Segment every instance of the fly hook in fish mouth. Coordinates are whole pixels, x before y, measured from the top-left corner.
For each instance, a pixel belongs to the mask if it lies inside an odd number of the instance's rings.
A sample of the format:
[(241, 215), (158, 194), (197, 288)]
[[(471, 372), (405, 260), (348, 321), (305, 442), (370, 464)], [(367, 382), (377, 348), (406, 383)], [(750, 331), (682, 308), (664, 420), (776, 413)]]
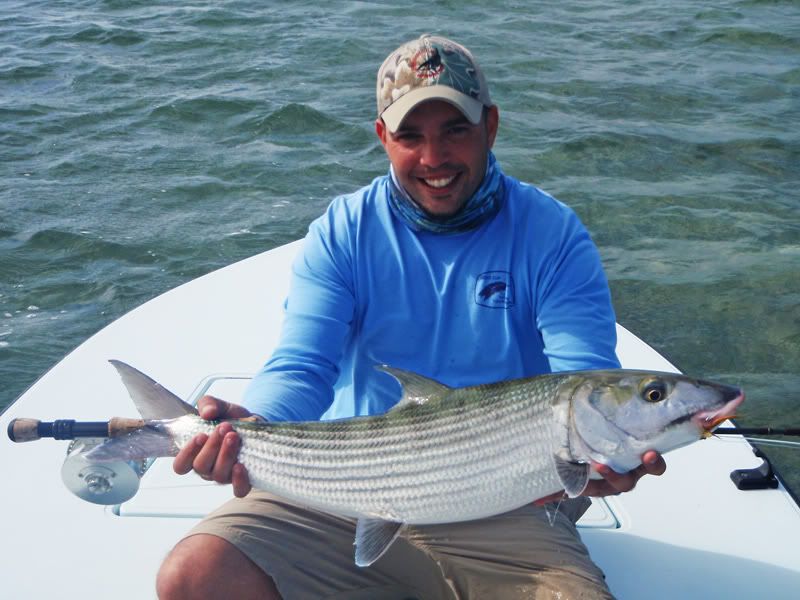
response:
[(735, 414), (729, 415), (721, 415), (716, 417), (708, 416), (706, 418), (706, 429), (710, 431), (716, 428), (720, 424), (724, 422), (729, 419), (734, 418), (738, 415)]
[(740, 392), (738, 396), (727, 402), (724, 406), (717, 410), (709, 413), (698, 413), (692, 420), (703, 429), (703, 437), (707, 437), (711, 435), (716, 427), (726, 421), (735, 417), (737, 407), (745, 401), (744, 393)]

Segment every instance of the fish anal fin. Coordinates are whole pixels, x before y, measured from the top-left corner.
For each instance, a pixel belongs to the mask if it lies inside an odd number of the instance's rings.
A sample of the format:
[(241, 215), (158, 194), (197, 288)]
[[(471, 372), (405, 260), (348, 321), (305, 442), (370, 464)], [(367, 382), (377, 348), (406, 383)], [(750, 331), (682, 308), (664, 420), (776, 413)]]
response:
[(403, 523), (369, 518), (361, 518), (357, 520), (355, 540), (355, 562), (358, 567), (365, 567), (371, 565), (385, 553), (400, 533)]
[(590, 463), (582, 463), (568, 460), (554, 453), (553, 458), (557, 474), (568, 496), (572, 498), (579, 496), (585, 489), (590, 479), (591, 467)]
[(421, 405), (432, 399), (441, 397), (453, 389), (441, 383), (413, 372), (384, 365), (378, 365), (376, 368), (394, 377), (401, 385), (403, 391), (403, 395), (401, 399), (391, 410), (399, 410), (414, 405)]

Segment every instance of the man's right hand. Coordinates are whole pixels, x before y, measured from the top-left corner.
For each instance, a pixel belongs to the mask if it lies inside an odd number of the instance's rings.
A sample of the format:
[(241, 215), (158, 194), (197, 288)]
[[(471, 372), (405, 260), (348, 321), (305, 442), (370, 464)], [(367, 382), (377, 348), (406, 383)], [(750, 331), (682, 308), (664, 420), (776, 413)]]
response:
[[(237, 461), (238, 453), (241, 446), (241, 439), (228, 422), (222, 422), (210, 435), (198, 434), (178, 453), (173, 462), (173, 471), (182, 475), (194, 470), (201, 478), (223, 484), (232, 483), (234, 496), (244, 497), (251, 489), (248, 475), (243, 465)], [(207, 420), (226, 419), (239, 419), (253, 416), (251, 412), (242, 406), (226, 402), (212, 396), (204, 396), (198, 403), (197, 407), (201, 417)]]

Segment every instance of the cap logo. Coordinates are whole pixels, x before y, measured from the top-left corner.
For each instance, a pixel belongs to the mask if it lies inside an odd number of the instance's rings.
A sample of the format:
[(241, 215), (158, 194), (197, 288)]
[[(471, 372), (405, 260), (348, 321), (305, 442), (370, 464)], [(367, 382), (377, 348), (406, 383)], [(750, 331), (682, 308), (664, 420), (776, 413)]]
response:
[[(448, 39), (436, 36), (423, 35), (418, 39), (404, 44), (387, 57), (378, 71), (376, 91), (378, 113), (393, 133), (408, 112), (420, 102), (438, 98), (449, 102), (459, 109), (474, 123), (479, 123), (481, 116), (481, 105), (487, 107), (492, 106), (487, 84), (482, 72), (467, 49)], [(397, 101), (413, 92), (403, 103)]]
[(424, 48), (415, 54), (410, 62), (411, 67), (414, 71), (419, 79), (430, 79), (438, 77), (444, 71), (444, 64), (437, 48)]

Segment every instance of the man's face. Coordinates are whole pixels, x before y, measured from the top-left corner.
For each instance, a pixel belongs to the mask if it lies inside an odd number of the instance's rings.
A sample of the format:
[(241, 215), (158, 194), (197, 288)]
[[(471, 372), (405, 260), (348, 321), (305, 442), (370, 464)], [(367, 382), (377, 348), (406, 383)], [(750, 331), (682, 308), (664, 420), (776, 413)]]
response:
[(420, 104), (408, 114), (395, 133), (391, 133), (379, 117), (376, 122), (376, 132), (384, 147), (400, 183), (422, 209), (434, 217), (448, 217), (457, 213), (477, 189), (484, 177), (489, 151), (493, 145), (499, 123), (497, 107), (490, 107), (479, 124), (474, 125), (454, 106), (444, 101), (433, 100)]

